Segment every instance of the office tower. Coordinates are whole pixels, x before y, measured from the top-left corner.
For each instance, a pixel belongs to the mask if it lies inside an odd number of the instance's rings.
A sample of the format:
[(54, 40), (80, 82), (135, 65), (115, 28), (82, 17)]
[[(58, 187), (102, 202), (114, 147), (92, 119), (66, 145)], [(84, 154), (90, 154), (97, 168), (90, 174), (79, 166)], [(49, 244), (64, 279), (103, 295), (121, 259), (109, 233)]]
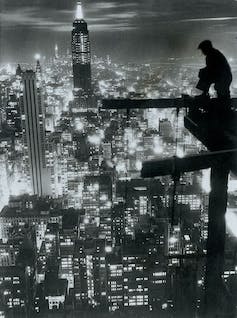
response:
[(88, 95), (90, 95), (91, 87), (91, 58), (90, 47), (89, 34), (87, 24), (83, 18), (81, 2), (77, 2), (77, 9), (75, 19), (73, 23), (72, 38), (72, 53), (73, 71), (74, 89), (81, 90)]
[(22, 70), (20, 64), (18, 64), (16, 70), (16, 76), (21, 76), (22, 74)]
[(21, 110), (22, 130), (24, 142), (25, 156), (27, 174), (31, 181), (32, 193), (40, 196), (49, 195), (50, 193), (48, 177), (46, 166), (45, 149), (45, 115), (40, 88), (37, 88), (36, 73), (31, 70), (26, 70), (23, 74), (22, 78), (23, 82), (23, 92), (21, 98)]
[(107, 272), (107, 294), (108, 308), (110, 312), (116, 311), (124, 308), (124, 286), (126, 283), (124, 280), (124, 269), (121, 255), (116, 255), (111, 253), (109, 256), (108, 254), (106, 258)]
[(0, 305), (0, 309), (1, 317), (6, 317), (5, 312), (10, 313), (11, 317), (24, 317), (26, 312), (25, 308), (27, 305), (26, 282), (26, 277), (24, 268), (19, 266), (0, 266), (0, 279), (1, 283), (0, 288), (0, 298), (1, 296)]
[(20, 114), (19, 103), (18, 99), (16, 95), (12, 93), (9, 97), (9, 98), (6, 105), (6, 117), (7, 125), (11, 128), (15, 130), (15, 134), (18, 135), (18, 134), (21, 130), (21, 121)]
[(40, 62), (41, 61), (37, 60), (36, 65), (36, 73), (38, 74), (39, 73), (40, 75), (41, 71), (41, 67)]
[(63, 279), (67, 279), (68, 285), (68, 291), (70, 288), (74, 288), (73, 262), (73, 257), (75, 249), (75, 243), (78, 236), (78, 227), (77, 227), (79, 219), (79, 215), (75, 212), (70, 213), (68, 210), (68, 213), (64, 214), (62, 218), (62, 228), (59, 234), (59, 251), (60, 255), (59, 274), (59, 278)]
[[(42, 68), (40, 62), (40, 61), (41, 60), (37, 59), (35, 71), (36, 73), (36, 79), (39, 83), (42, 82)], [(41, 85), (40, 83), (39, 85)]]
[(149, 284), (149, 275), (147, 254), (143, 248), (139, 246), (126, 244), (123, 250), (123, 260), (122, 258), (124, 274), (123, 272), (124, 284), (124, 307), (139, 307), (140, 310), (145, 310), (149, 308)]
[(74, 280), (75, 308), (83, 310), (91, 308), (99, 307), (102, 309), (106, 309), (106, 291), (107, 287), (106, 260), (106, 244), (104, 240), (98, 239), (87, 239), (85, 240), (77, 240), (75, 244), (73, 266)]

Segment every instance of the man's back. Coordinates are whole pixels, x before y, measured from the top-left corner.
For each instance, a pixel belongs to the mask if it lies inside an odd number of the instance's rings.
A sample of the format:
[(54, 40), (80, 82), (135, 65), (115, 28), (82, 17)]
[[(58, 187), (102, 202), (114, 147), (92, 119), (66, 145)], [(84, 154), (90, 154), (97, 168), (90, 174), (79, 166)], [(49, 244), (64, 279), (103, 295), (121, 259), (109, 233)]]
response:
[(212, 48), (208, 53), (206, 57), (206, 63), (209, 75), (214, 83), (217, 81), (227, 79), (229, 80), (233, 78), (232, 77), (231, 70), (227, 60), (223, 54), (218, 50), (214, 48)]
[(231, 69), (226, 58), (220, 51), (216, 49), (212, 46), (212, 42), (209, 40), (205, 40), (200, 43), (198, 47), (206, 57), (206, 67), (199, 71), (199, 81), (196, 87), (204, 92), (202, 94), (208, 94), (209, 89), (212, 83), (213, 84), (217, 94), (217, 97), (223, 100), (229, 100), (230, 96), (230, 85), (232, 81), (232, 76)]

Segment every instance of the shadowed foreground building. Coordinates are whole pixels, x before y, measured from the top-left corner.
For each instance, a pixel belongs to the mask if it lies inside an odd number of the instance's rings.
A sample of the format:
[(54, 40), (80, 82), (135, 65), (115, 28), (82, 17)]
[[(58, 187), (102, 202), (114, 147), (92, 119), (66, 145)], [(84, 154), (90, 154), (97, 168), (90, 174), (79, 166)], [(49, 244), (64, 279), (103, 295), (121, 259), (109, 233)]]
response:
[(31, 70), (27, 70), (22, 74), (23, 88), (23, 92), (21, 98), (21, 110), (22, 130), (24, 143), (25, 159), (25, 164), (27, 175), (30, 180), (32, 193), (41, 196), (49, 195), (50, 191), (49, 178), (46, 166), (45, 147), (45, 113), (40, 88), (37, 87), (36, 74)]

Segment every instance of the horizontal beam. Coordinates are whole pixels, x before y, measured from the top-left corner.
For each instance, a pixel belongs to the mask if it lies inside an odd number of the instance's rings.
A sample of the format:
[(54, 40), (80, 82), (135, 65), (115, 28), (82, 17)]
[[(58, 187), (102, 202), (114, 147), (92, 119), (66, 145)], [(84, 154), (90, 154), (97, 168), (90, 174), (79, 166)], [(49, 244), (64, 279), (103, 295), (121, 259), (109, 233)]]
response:
[[(199, 107), (204, 106), (205, 102), (209, 102), (210, 101), (214, 102), (218, 99), (215, 99), (197, 98), (185, 95), (183, 97), (177, 98), (170, 98), (148, 99), (102, 99), (102, 109), (133, 109), (164, 108), (184, 108)], [(231, 101), (233, 107), (237, 107), (237, 98), (232, 98)]]
[(184, 107), (184, 102), (183, 98), (162, 98), (160, 99), (106, 99), (102, 100), (102, 108), (107, 109), (137, 109), (156, 108), (179, 108)]
[(230, 166), (230, 170), (235, 160), (237, 163), (237, 148), (233, 149), (213, 152), (207, 152), (196, 155), (191, 155), (184, 158), (172, 157), (167, 159), (155, 160), (144, 162), (142, 168), (141, 173), (141, 177), (146, 178), (151, 178), (160, 176), (171, 175), (176, 175), (181, 173), (210, 168), (211, 167), (216, 164), (222, 164), (224, 163)]

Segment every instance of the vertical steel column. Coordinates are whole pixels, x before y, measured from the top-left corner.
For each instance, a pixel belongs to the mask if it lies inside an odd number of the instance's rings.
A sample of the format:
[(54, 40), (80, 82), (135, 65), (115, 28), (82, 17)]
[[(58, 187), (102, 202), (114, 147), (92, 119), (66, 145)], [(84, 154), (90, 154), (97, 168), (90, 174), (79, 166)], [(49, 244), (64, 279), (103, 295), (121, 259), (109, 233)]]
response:
[(226, 231), (225, 216), (227, 204), (227, 193), (229, 169), (223, 164), (219, 164), (211, 167), (211, 191), (209, 197), (209, 210), (208, 215), (209, 219), (208, 228), (207, 251), (206, 272), (205, 282), (204, 318), (215, 318), (221, 311), (221, 305), (224, 294), (224, 285), (222, 280), (222, 276), (224, 268), (225, 239)]

